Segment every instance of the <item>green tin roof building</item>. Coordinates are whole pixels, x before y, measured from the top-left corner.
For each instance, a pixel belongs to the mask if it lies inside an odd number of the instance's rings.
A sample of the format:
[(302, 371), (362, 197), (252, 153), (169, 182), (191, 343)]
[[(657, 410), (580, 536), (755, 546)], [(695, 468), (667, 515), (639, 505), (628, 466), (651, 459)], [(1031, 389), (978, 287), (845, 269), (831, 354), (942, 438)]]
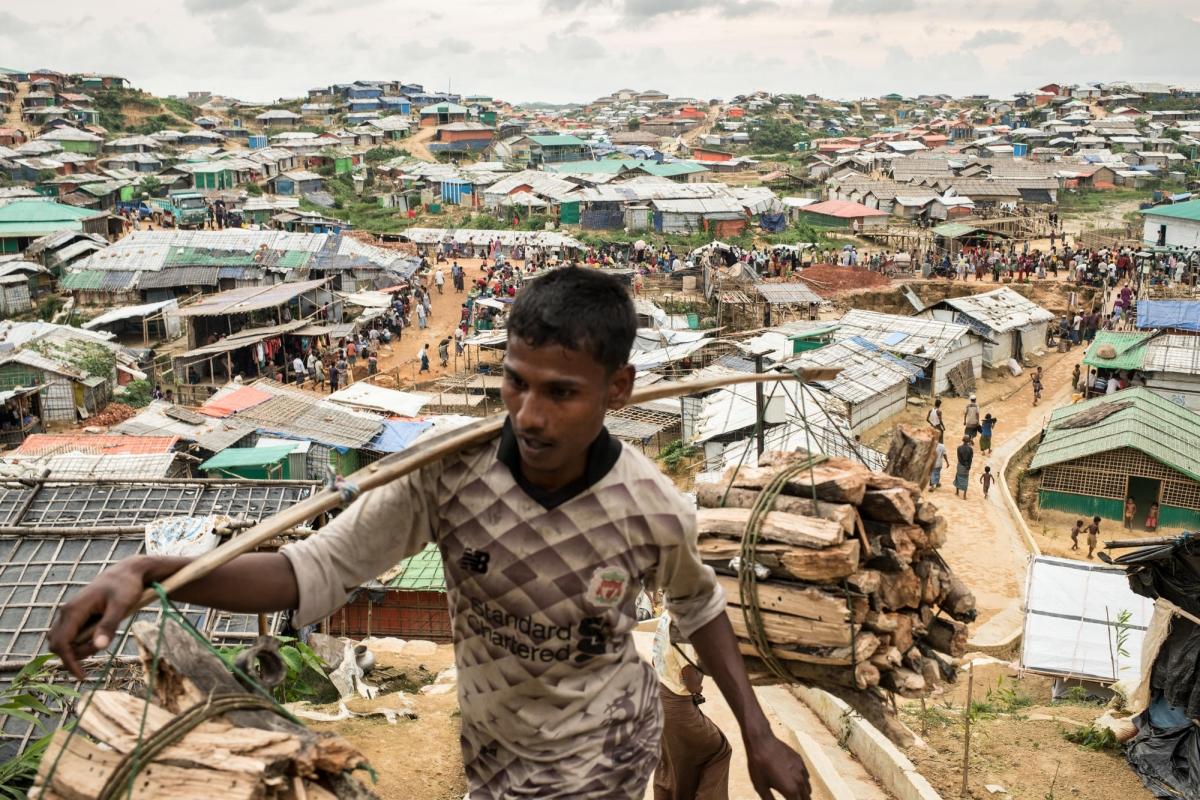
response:
[(1159, 528), (1200, 529), (1200, 415), (1143, 387), (1134, 387), (1055, 410), (1029, 467), (1040, 474), (1039, 499), (1041, 508), (1059, 510), (1089, 518), (1094, 515), (1122, 521), (1125, 499), (1132, 496), (1137, 506), (1133, 526), (1140, 529), (1152, 503), (1160, 503)]

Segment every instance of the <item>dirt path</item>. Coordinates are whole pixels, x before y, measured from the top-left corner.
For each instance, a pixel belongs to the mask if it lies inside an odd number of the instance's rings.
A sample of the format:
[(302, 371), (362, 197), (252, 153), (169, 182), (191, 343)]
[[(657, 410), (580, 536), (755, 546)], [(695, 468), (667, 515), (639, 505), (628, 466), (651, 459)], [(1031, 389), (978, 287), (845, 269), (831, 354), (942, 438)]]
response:
[(704, 135), (710, 132), (719, 118), (724, 108), (721, 104), (709, 108), (705, 122), (684, 133), (681, 137), (684, 143), (690, 145)]
[[(1007, 456), (1043, 425), (1052, 410), (1068, 400), (1072, 366), (1083, 356), (1082, 348), (1066, 354), (1048, 353), (1037, 360), (1044, 368), (1045, 399), (1036, 407), (1032, 406), (1031, 369), (1016, 378), (987, 376), (977, 381), (977, 395), (982, 414), (990, 413), (998, 419), (991, 455), (983, 455), (976, 447), (967, 499), (956, 497), (952, 486), (956, 465), (954, 450), (962, 441), (965, 398), (944, 397), (942, 407), (947, 428), (945, 438), (950, 466), (943, 469), (941, 488), (928, 493), (949, 524), (947, 541), (940, 551), (947, 562), (975, 593), (979, 615), (972, 628), (972, 640), (985, 643), (1002, 637), (1020, 624), (1020, 601), (1029, 551), (995, 486), (985, 501), (979, 479), (987, 465), (997, 477)], [(901, 415), (866, 433), (863, 440), (876, 446), (885, 445), (898, 421), (923, 425), (930, 406), (913, 404)]]
[(21, 113), (25, 97), (30, 93), (30, 82), (19, 82), (16, 91), (9, 109), (4, 118), (3, 127), (15, 128), (23, 131), (32, 136), (33, 130), (22, 118)]
[(436, 127), (419, 128), (415, 133), (398, 141), (397, 146), (415, 157), (422, 160), (432, 162), (436, 160), (426, 145), (436, 137)]

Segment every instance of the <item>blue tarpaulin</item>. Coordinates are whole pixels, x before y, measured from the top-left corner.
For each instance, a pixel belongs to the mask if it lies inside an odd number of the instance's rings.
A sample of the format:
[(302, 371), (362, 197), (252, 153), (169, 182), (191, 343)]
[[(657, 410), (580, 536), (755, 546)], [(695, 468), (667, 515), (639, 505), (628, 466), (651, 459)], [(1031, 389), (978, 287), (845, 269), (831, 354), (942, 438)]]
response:
[(760, 216), (760, 225), (765, 231), (778, 233), (786, 230), (787, 226), (786, 214), (782, 213), (774, 214), (762, 213)]
[(1137, 328), (1142, 329), (1176, 329), (1196, 332), (1200, 332), (1200, 301), (1174, 300), (1139, 300), (1136, 305), (1137, 315)]
[(386, 420), (383, 424), (383, 429), (371, 443), (369, 448), (374, 451), (390, 453), (404, 451), (422, 433), (433, 426), (432, 421), (414, 421)]

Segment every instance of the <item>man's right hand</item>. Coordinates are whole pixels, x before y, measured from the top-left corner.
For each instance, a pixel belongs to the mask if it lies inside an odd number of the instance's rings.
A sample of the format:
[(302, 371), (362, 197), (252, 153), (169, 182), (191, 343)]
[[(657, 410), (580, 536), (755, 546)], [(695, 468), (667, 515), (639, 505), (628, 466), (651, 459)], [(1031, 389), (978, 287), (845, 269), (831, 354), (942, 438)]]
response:
[[(109, 646), (115, 637), (117, 626), (134, 607), (146, 585), (149, 560), (144, 557), (132, 557), (124, 560), (104, 571), (91, 583), (84, 587), (59, 609), (49, 633), (48, 642), (50, 649), (61, 658), (64, 666), (76, 677), (83, 681), (86, 677), (80, 661)], [(96, 621), (95, 629), (89, 638), (79, 641), (80, 634), (92, 621)]]

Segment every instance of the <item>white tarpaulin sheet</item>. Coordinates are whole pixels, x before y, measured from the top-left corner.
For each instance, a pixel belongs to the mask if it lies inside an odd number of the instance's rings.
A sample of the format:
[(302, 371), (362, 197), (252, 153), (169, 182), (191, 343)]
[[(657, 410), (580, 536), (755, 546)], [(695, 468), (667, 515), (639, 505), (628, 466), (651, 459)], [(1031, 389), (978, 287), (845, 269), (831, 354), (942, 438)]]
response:
[[(1130, 591), (1124, 568), (1042, 556), (1033, 559), (1028, 573), (1026, 613), (1021, 662), (1023, 668), (1035, 672), (1108, 682), (1118, 679), (1136, 684), (1140, 671), (1142, 643), (1153, 612), (1153, 602)], [(1126, 624), (1117, 624), (1124, 611), (1130, 613)], [(1124, 641), (1118, 648), (1118, 636), (1123, 633)], [(1114, 659), (1119, 675), (1114, 676)]]

